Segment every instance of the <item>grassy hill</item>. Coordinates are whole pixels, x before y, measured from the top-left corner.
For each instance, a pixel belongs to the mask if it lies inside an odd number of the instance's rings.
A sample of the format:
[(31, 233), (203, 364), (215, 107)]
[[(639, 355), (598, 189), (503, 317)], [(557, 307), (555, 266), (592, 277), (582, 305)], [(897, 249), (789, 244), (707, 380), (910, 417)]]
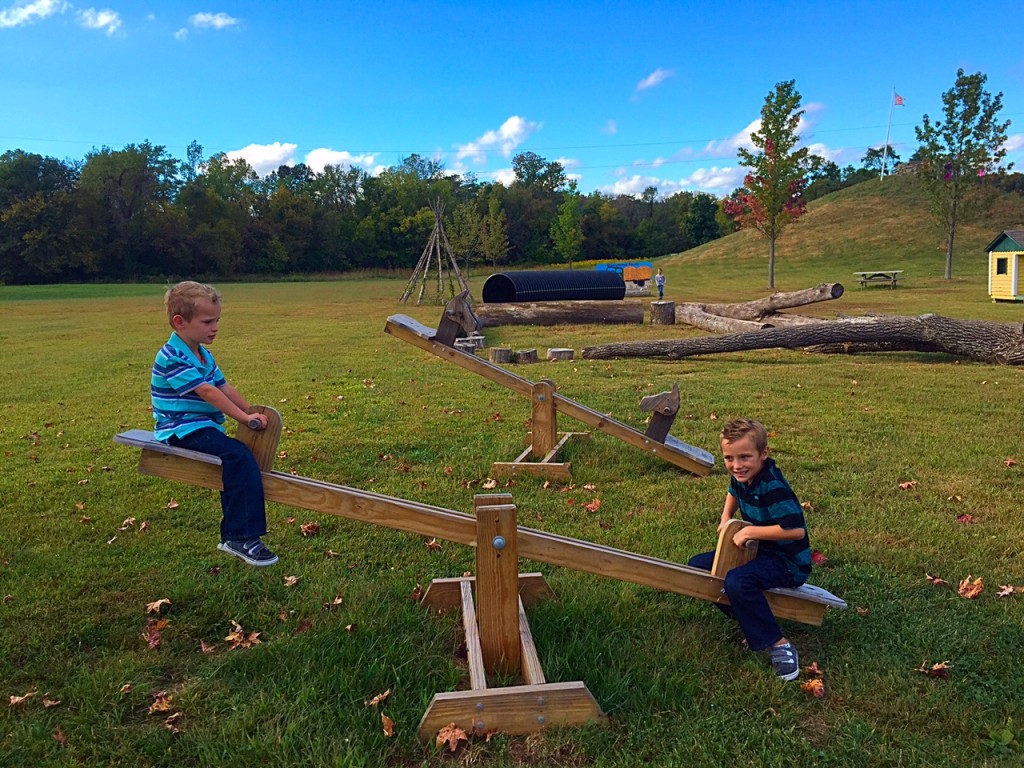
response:
[[(795, 290), (822, 282), (842, 282), (855, 293), (852, 272), (870, 269), (904, 269), (907, 289), (931, 287), (941, 290), (952, 287), (944, 278), (946, 232), (929, 211), (927, 201), (913, 176), (897, 176), (861, 183), (812, 202), (806, 215), (784, 232), (776, 247), (776, 290)], [(670, 256), (659, 263), (672, 281), (690, 295), (682, 300), (723, 299), (735, 294), (736, 286), (757, 285), (762, 290), (767, 286), (768, 264), (768, 244), (753, 231), (747, 229), (692, 250)], [(958, 229), (954, 265), (954, 285), (987, 285), (987, 258), (984, 248), (1001, 230), (1024, 227), (1024, 197), (1010, 194), (1001, 194), (983, 217)], [(700, 275), (701, 291), (698, 299), (687, 286), (695, 274)]]

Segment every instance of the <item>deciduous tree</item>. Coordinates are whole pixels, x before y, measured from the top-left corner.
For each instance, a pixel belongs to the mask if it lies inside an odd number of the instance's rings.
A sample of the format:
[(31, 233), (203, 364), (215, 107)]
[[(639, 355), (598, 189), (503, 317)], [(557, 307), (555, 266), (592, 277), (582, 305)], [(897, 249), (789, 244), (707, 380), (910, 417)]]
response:
[(921, 145), (917, 154), (922, 163), (919, 177), (932, 205), (933, 211), (947, 229), (945, 279), (951, 279), (953, 275), (954, 244), (957, 226), (977, 211), (993, 188), (985, 183), (987, 175), (1008, 170), (1012, 165), (1003, 168), (1001, 163), (1006, 154), (1005, 143), (1010, 121), (1000, 122), (997, 116), (1002, 107), (1002, 92), (993, 96), (983, 88), (988, 77), (981, 73), (966, 75), (961, 67), (953, 87), (943, 94), (943, 120), (933, 122), (926, 113), (922, 119), (922, 125), (915, 128), (916, 136)]
[(807, 210), (803, 195), (808, 159), (808, 148), (797, 146), (800, 139), (797, 129), (804, 110), (800, 108), (801, 95), (795, 90), (795, 80), (779, 82), (766, 97), (761, 113), (760, 128), (750, 136), (756, 151), (752, 152), (742, 147), (738, 150), (739, 164), (749, 169), (736, 201), (726, 201), (726, 210), (741, 226), (753, 228), (769, 241), (769, 288), (774, 288), (774, 276), (776, 241), (786, 226), (800, 217)]
[(561, 259), (567, 262), (570, 270), (574, 260), (578, 261), (581, 256), (584, 237), (582, 227), (582, 216), (580, 208), (580, 198), (575, 181), (571, 181), (558, 210), (558, 215), (551, 226), (550, 232), (556, 252)]

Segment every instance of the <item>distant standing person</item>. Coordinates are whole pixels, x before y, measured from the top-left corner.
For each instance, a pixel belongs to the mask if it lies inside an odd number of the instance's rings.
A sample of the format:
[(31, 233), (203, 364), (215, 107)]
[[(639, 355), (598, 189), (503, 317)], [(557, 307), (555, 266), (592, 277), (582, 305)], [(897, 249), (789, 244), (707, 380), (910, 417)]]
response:
[(655, 278), (655, 282), (658, 290), (659, 301), (664, 299), (664, 289), (666, 282), (666, 277), (663, 272), (662, 268), (658, 268)]
[(271, 566), (279, 560), (263, 543), (261, 537), (267, 533), (263, 485), (261, 471), (251, 451), (244, 443), (226, 435), (224, 424), (227, 416), (258, 430), (267, 428), (267, 416), (253, 412), (249, 402), (227, 382), (207, 347), (217, 336), (221, 314), (221, 294), (214, 287), (185, 280), (170, 288), (165, 295), (167, 317), (172, 330), (169, 340), (157, 353), (151, 375), (151, 391), (156, 439), (171, 445), (218, 456), (222, 459), (223, 477), (221, 539), (218, 549), (255, 566)]

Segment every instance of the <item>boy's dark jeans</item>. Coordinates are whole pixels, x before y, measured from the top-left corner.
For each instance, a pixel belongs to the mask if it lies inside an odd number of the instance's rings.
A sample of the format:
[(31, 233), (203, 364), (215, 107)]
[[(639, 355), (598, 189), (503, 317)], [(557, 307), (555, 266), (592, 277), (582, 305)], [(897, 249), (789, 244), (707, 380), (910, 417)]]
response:
[[(763, 594), (764, 590), (777, 587), (793, 587), (798, 586), (782, 561), (768, 554), (760, 554), (748, 563), (730, 570), (725, 577), (725, 591), (730, 601), (730, 606), (716, 604), (723, 612), (737, 618), (751, 651), (766, 650), (784, 636)], [(689, 566), (710, 571), (713, 564), (715, 552), (707, 552), (693, 556), (689, 562)]]
[(266, 515), (261, 472), (249, 448), (239, 441), (226, 435), (218, 429), (210, 427), (198, 430), (181, 438), (171, 437), (168, 442), (172, 445), (217, 456), (222, 460), (224, 489), (221, 495), (223, 518), (221, 524), (221, 541), (235, 540), (246, 541), (266, 535)]

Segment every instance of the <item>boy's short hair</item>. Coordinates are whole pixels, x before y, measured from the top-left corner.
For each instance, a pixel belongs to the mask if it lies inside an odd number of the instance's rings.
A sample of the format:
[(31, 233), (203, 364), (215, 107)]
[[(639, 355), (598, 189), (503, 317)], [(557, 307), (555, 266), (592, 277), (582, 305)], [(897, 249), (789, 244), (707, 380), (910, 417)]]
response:
[(192, 281), (182, 281), (173, 286), (166, 292), (164, 297), (168, 320), (173, 329), (173, 316), (179, 315), (189, 322), (193, 319), (198, 301), (204, 299), (216, 304), (221, 300), (221, 293), (212, 286)]
[(739, 418), (727, 423), (721, 431), (720, 436), (721, 441), (732, 443), (749, 435), (753, 440), (755, 447), (759, 452), (763, 452), (767, 447), (767, 430), (759, 421)]

